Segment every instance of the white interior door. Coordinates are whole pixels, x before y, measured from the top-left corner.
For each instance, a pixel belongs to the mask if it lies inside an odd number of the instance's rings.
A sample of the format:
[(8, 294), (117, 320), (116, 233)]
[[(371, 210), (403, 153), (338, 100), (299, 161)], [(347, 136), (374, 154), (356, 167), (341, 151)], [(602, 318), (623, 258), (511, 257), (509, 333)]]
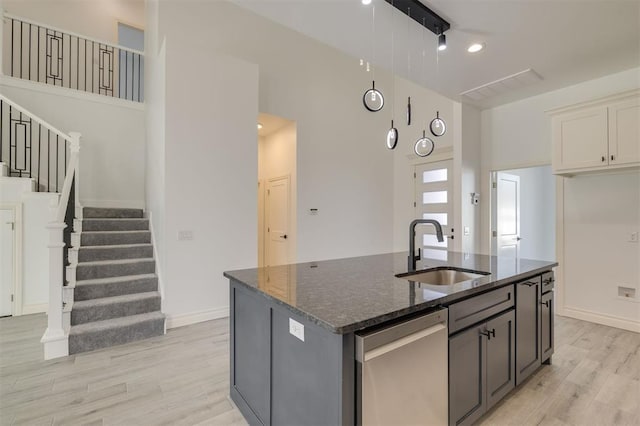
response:
[(15, 272), (14, 269), (15, 255), (14, 250), (15, 246), (14, 211), (7, 209), (1, 209), (0, 212), (0, 316), (5, 316), (12, 315), (12, 296), (14, 285)]
[(415, 217), (417, 218), (437, 220), (442, 226), (445, 237), (444, 242), (437, 242), (435, 228), (430, 225), (419, 225), (416, 229), (416, 246), (422, 248), (423, 257), (447, 260), (447, 252), (450, 241), (453, 237), (454, 231), (452, 227), (453, 219), (453, 191), (452, 176), (453, 160), (442, 161), (415, 166)]
[(267, 183), (266, 206), (266, 214), (267, 236), (266, 253), (265, 257), (267, 266), (281, 265), (290, 263), (289, 256), (289, 213), (290, 209), (289, 176), (279, 178), (269, 179)]
[(509, 257), (518, 257), (520, 244), (520, 183), (520, 177), (502, 172), (497, 172), (497, 214), (496, 219), (497, 241), (497, 255)]

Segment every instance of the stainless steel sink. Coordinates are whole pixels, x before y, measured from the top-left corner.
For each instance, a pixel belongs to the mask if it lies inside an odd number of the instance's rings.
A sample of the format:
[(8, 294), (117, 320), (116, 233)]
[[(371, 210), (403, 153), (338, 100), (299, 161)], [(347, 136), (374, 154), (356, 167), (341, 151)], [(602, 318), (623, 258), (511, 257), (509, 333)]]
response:
[(433, 285), (441, 285), (446, 286), (483, 277), (490, 274), (482, 271), (474, 271), (456, 268), (450, 268), (445, 267), (441, 268), (435, 268), (423, 271), (401, 274), (397, 275), (396, 277), (416, 282)]

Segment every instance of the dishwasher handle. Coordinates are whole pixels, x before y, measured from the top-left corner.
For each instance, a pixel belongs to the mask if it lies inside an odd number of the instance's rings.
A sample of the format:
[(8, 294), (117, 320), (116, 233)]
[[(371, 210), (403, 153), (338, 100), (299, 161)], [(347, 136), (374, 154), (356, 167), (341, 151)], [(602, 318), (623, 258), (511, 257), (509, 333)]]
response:
[(382, 346), (376, 348), (364, 353), (364, 363), (392, 351), (412, 343), (416, 341), (436, 333), (447, 328), (444, 324), (440, 323), (431, 327), (394, 341)]
[(356, 360), (361, 363), (365, 361), (365, 354), (370, 353), (377, 349), (385, 347), (389, 350), (412, 342), (433, 333), (439, 330), (430, 330), (434, 326), (439, 325), (443, 328), (447, 328), (448, 309), (442, 308), (428, 314), (410, 320), (372, 331), (366, 331), (360, 334), (356, 334)]

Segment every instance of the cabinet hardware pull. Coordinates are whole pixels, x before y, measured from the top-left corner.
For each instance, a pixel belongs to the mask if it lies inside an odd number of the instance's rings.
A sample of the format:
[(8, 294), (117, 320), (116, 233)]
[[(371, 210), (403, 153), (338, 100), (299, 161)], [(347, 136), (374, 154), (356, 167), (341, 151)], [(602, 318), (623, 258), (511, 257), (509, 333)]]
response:
[(495, 339), (495, 329), (491, 329), (493, 330), (488, 330), (480, 331), (480, 334), (486, 336), (487, 338), (487, 340), (491, 340), (492, 335)]
[(527, 281), (525, 282), (521, 282), (518, 284), (523, 284), (529, 286), (529, 287), (533, 286), (537, 284), (536, 282), (531, 282)]
[(611, 155), (611, 159), (612, 161), (616, 159), (615, 158), (614, 155)]
[(602, 162), (605, 162), (606, 161), (606, 157), (604, 156), (602, 156), (601, 159)]
[(547, 308), (549, 308), (549, 301), (545, 301), (540, 303), (542, 304), (540, 305), (544, 305)]

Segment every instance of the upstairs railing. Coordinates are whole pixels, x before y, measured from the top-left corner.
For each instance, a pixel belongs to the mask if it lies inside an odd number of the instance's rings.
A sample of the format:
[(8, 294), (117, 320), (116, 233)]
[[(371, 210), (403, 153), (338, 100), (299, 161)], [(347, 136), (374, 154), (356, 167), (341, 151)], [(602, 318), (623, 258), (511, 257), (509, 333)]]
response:
[(13, 177), (34, 178), (37, 192), (61, 192), (70, 155), (70, 137), (57, 129), (42, 119), (0, 94), (0, 161), (6, 164), (8, 168), (8, 176)]
[(4, 57), (3, 72), (9, 76), (92, 93), (138, 102), (144, 102), (144, 52), (138, 51), (63, 30), (24, 18), (4, 13)]

